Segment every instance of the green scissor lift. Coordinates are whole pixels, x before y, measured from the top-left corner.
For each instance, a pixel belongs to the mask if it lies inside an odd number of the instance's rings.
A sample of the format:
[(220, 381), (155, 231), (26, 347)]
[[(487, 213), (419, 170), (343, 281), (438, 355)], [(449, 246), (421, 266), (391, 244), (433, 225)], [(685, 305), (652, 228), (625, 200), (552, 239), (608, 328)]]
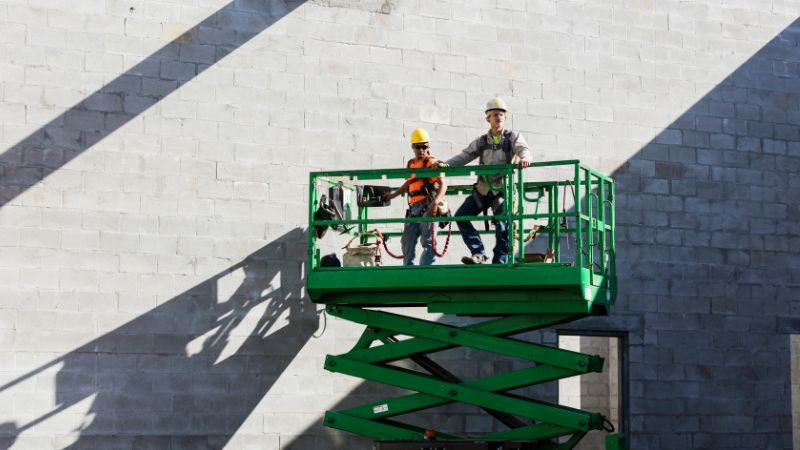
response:
[[(572, 449), (589, 430), (613, 430), (603, 415), (537, 400), (510, 391), (573, 376), (602, 370), (603, 358), (520, 340), (515, 335), (577, 320), (592, 315), (608, 315), (616, 297), (614, 230), (614, 181), (574, 160), (536, 163), (523, 171), (509, 165), (427, 169), (400, 169), (318, 172), (310, 174), (309, 217), (311, 226), (346, 226), (346, 237), (330, 231), (320, 242), (309, 232), (307, 287), (313, 302), (326, 304), (327, 314), (367, 326), (349, 353), (326, 356), (325, 369), (401, 388), (413, 393), (325, 414), (324, 425), (373, 438), (378, 450), (457, 449)], [(460, 178), (474, 180), (475, 176), (501, 174), (506, 213), (492, 219), (509, 221), (511, 253), (507, 264), (466, 265), (438, 263), (432, 266), (321, 267), (320, 248), (324, 240), (359, 236), (364, 244), (370, 240), (374, 228), (396, 227), (396, 232), (383, 232), (384, 239), (400, 235), (399, 229), (404, 222), (433, 222), (441, 219), (386, 217), (383, 209), (357, 205), (357, 186), (398, 184), (412, 173), (420, 177), (447, 175), (449, 201), (455, 210), (473, 186), (452, 183)], [(503, 430), (479, 435), (463, 435), (429, 426), (416, 426), (400, 421), (400, 416), (453, 403), (463, 403), (481, 408), (505, 426)], [(428, 355), (462, 346), (528, 362), (524, 368), (464, 381), (431, 359)], [(386, 311), (394, 307), (424, 307), (429, 312), (481, 318), (461, 327)], [(314, 215), (320, 197), (332, 187), (343, 193), (341, 220), (315, 220)], [(524, 238), (534, 229), (554, 255), (554, 262), (526, 262)], [(621, 449), (625, 447), (623, 435), (608, 435), (606, 449)], [(394, 364), (407, 359), (416, 364), (414, 370)], [(485, 216), (463, 216), (460, 220), (485, 221)], [(548, 181), (547, 174), (567, 174), (558, 181)], [(460, 237), (453, 232), (453, 246), (461, 246)], [(544, 176), (544, 181), (527, 181), (535, 175)], [(397, 239), (389, 242), (398, 249)]]

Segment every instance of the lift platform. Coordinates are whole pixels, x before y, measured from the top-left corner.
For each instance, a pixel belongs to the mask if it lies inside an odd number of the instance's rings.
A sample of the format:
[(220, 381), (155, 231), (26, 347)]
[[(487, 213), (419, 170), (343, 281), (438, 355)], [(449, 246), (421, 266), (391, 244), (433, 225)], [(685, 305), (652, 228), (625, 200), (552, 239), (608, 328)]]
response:
[[(512, 392), (533, 385), (602, 370), (603, 358), (528, 342), (513, 336), (594, 315), (608, 315), (616, 297), (614, 230), (614, 181), (575, 160), (536, 163), (522, 170), (509, 165), (427, 169), (401, 169), (317, 172), (310, 174), (307, 289), (313, 301), (326, 305), (326, 313), (367, 327), (350, 352), (326, 357), (325, 369), (409, 390), (410, 394), (325, 414), (324, 425), (376, 439), (376, 449), (391, 450), (429, 449), (572, 449), (589, 430), (613, 430), (613, 425), (600, 414), (541, 401)], [(342, 266), (324, 263), (323, 249), (337, 250), (353, 238), (374, 257), (399, 246), (402, 225), (413, 221), (435, 227), (442, 220), (483, 222), (487, 220), (508, 221), (510, 252), (507, 264), (455, 265), (447, 255), (433, 266), (403, 266), (383, 256), (375, 265)], [(448, 181), (447, 199), (454, 211), (473, 190), (470, 183), (477, 177), (500, 174), (503, 183), (495, 187), (505, 198), (504, 214), (492, 217), (478, 216), (405, 218), (400, 200), (388, 208), (379, 196), (389, 186), (397, 187), (404, 178), (445, 176)], [(481, 408), (503, 425), (503, 430), (474, 435), (400, 421), (401, 416), (459, 402)], [(527, 362), (524, 368), (466, 381), (439, 364), (429, 355), (459, 347), (487, 352)], [(429, 313), (477, 317), (460, 326), (399, 314), (397, 307), (421, 307)], [(606, 449), (623, 449), (624, 436), (609, 435)], [(460, 255), (465, 254), (457, 231), (450, 244)], [(322, 202), (332, 214), (320, 214), (318, 208)], [(402, 361), (413, 361), (414, 370), (397, 364)], [(493, 236), (483, 241), (491, 250)], [(481, 234), (494, 235), (493, 226)], [(321, 229), (332, 227), (322, 236)]]

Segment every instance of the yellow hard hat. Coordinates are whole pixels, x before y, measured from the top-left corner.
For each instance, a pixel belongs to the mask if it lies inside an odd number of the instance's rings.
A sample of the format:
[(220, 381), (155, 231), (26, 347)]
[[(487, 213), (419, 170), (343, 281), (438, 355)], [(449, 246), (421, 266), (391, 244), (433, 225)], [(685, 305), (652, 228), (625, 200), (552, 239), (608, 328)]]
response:
[(411, 134), (410, 140), (411, 144), (416, 144), (420, 143), (429, 142), (430, 140), (428, 133), (422, 128), (416, 128)]
[(492, 110), (500, 110), (507, 113), (507, 107), (505, 101), (499, 97), (495, 97), (488, 101), (486, 105), (485, 114)]

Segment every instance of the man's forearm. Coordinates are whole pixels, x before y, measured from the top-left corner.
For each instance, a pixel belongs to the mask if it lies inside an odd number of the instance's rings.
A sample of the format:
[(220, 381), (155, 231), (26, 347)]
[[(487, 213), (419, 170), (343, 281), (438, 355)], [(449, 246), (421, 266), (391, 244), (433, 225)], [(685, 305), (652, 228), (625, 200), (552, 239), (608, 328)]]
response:
[(388, 193), (388, 198), (391, 199), (403, 194), (407, 191), (409, 183), (407, 181), (397, 189), (389, 194)]
[(440, 181), (440, 187), (434, 199), (434, 203), (438, 204), (443, 201), (447, 190), (447, 185), (443, 178), (441, 178)]
[(476, 141), (473, 141), (461, 152), (446, 161), (449, 166), (464, 166), (478, 157), (478, 149)]
[(457, 167), (466, 165), (471, 159), (464, 155), (464, 152), (463, 152), (447, 160), (446, 163), (449, 166)]

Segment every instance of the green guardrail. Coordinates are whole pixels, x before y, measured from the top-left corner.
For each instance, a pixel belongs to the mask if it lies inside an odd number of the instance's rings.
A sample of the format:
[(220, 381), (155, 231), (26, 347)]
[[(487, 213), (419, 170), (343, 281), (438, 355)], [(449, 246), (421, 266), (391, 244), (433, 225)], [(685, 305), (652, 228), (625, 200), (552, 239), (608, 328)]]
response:
[[(423, 217), (388, 216), (381, 207), (359, 205), (358, 192), (368, 187), (398, 187), (401, 181), (413, 175), (423, 178), (445, 176), (449, 185), (445, 198), (454, 214), (467, 195), (471, 195), (473, 181), (479, 176), (500, 175), (501, 183), (495, 188), (504, 195), (504, 213), (496, 216), (450, 216), (449, 221), (508, 221), (509, 258), (505, 266), (510, 269), (528, 268), (525, 278), (534, 286), (543, 287), (534, 278), (554, 279), (559, 277), (552, 269), (563, 268), (564, 274), (574, 275), (573, 285), (583, 284), (582, 295), (589, 298), (586, 289), (601, 288), (605, 303), (613, 303), (616, 293), (614, 183), (612, 179), (574, 160), (534, 163), (524, 170), (511, 165), (452, 167), (437, 169), (385, 169), (312, 172), (309, 181), (309, 227), (335, 227), (340, 231), (330, 231), (321, 239), (339, 239), (342, 245), (355, 236), (362, 245), (377, 240), (376, 229), (381, 232), (380, 239), (389, 239), (396, 248), (402, 231), (391, 228), (407, 223), (424, 223), (441, 222), (443, 218)], [(327, 286), (340, 292), (350, 286), (357, 290), (361, 283), (358, 273), (371, 273), (370, 277), (391, 284), (395, 279), (400, 287), (412, 277), (430, 285), (433, 290), (446, 289), (448, 285), (436, 283), (437, 278), (457, 278), (460, 265), (439, 263), (429, 266), (409, 266), (403, 268), (432, 271), (423, 275), (393, 272), (391, 276), (374, 275), (376, 271), (397, 269), (398, 264), (384, 256), (381, 265), (348, 267), (322, 267), (320, 245), (322, 241), (315, 233), (308, 233), (308, 282), (312, 297), (316, 301)], [(314, 218), (322, 195), (329, 196), (338, 191), (342, 217), (326, 220)], [(464, 252), (457, 228), (453, 227), (449, 251)], [(541, 243), (542, 251), (526, 254), (527, 238)], [(485, 280), (485, 285), (508, 282), (507, 277), (495, 273)], [(484, 229), (478, 224), (479, 234), (495, 234), (494, 228)], [(325, 273), (331, 271), (347, 274), (333, 277)], [(557, 171), (563, 176), (555, 180), (550, 177)], [(466, 184), (453, 184), (451, 180), (465, 180)], [(470, 272), (469, 277), (483, 277), (480, 273)], [(500, 266), (496, 264), (483, 264), (485, 268)], [(425, 288), (415, 281), (415, 288)], [(569, 268), (581, 268), (577, 272)]]

